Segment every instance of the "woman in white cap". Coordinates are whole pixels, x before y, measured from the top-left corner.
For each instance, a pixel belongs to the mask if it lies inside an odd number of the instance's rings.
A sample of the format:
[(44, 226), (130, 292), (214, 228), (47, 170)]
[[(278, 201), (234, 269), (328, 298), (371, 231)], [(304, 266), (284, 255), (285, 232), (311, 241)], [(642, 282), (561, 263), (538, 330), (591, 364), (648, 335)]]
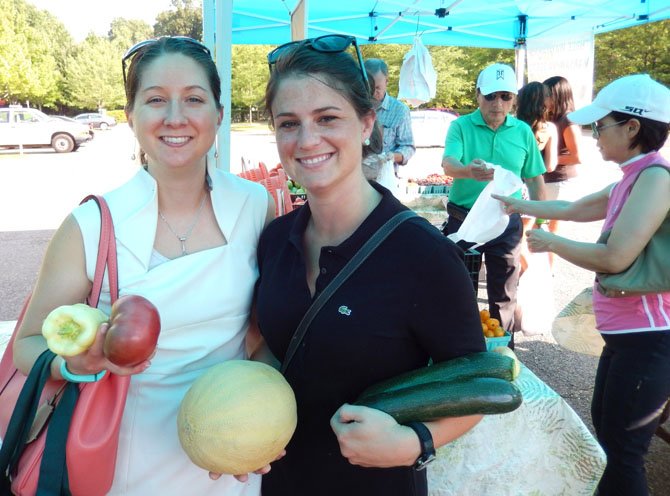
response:
[[(552, 252), (578, 266), (600, 273), (618, 273), (627, 269), (640, 254), (667, 217), (670, 207), (670, 162), (659, 153), (667, 138), (670, 125), (670, 90), (647, 75), (632, 75), (618, 79), (604, 88), (590, 105), (569, 114), (569, 119), (578, 124), (591, 124), (594, 137), (604, 159), (618, 163), (623, 173), (622, 180), (575, 202), (557, 201), (534, 202), (493, 195), (503, 202), (508, 212), (518, 212), (540, 217), (584, 222), (604, 219), (603, 231), (612, 230), (605, 243), (587, 243), (570, 240), (549, 232), (534, 230), (528, 234), (529, 250), (537, 252)], [(597, 327), (605, 341), (596, 376), (591, 411), (596, 434), (607, 455), (607, 466), (598, 488), (598, 495), (626, 495), (643, 496), (648, 494), (644, 465), (644, 457), (670, 394), (670, 292), (654, 292), (616, 297), (604, 291), (596, 279), (593, 296), (593, 306)], [(670, 271), (667, 263), (662, 269)]]

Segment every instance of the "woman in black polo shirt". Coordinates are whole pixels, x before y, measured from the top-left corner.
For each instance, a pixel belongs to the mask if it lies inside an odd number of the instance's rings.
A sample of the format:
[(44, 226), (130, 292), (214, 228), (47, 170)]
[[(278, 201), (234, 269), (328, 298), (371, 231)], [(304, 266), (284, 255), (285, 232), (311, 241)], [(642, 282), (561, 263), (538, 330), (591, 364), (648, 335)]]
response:
[[(274, 463), (263, 481), (263, 496), (330, 495), (427, 495), (425, 471), (418, 471), (413, 467), (422, 454), (418, 433), (377, 410), (351, 405), (363, 390), (376, 382), (427, 365), (430, 358), (437, 362), (485, 349), (474, 291), (458, 248), (426, 221), (418, 217), (405, 222), (386, 239), (327, 302), (314, 319), (285, 373), (297, 397), (298, 427), (282, 459)], [(258, 252), (260, 275), (256, 293), (257, 318), (263, 341), (254, 354), (284, 360), (290, 339), (309, 305), (364, 243), (390, 217), (406, 208), (386, 189), (365, 179), (361, 165), (364, 152), (369, 152), (371, 134), (378, 131), (366, 76), (360, 66), (361, 58), (353, 37), (333, 35), (287, 44), (268, 54), (272, 74), (266, 90), (266, 107), (270, 112), (281, 162), (288, 174), (306, 189), (308, 200), (304, 206), (275, 220), (263, 233)], [(473, 428), (481, 416), (442, 419), (425, 424), (436, 446), (441, 446)], [(353, 44), (358, 54), (359, 64), (345, 51)]]

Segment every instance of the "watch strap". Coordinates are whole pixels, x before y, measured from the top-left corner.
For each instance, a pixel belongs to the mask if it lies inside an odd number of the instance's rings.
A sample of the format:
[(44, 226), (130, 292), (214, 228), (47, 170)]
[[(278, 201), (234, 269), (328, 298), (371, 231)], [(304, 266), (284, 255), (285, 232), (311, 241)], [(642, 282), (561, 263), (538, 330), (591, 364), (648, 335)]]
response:
[(65, 380), (69, 382), (80, 383), (85, 383), (96, 382), (100, 380), (106, 374), (106, 370), (103, 369), (102, 371), (95, 374), (86, 374), (84, 375), (71, 373), (67, 368), (67, 362), (63, 359), (60, 365), (60, 371), (61, 375)]
[(422, 422), (409, 422), (403, 425), (405, 425), (415, 431), (419, 439), (421, 446), (421, 453), (414, 465), (415, 470), (423, 470), (426, 466), (428, 464), (434, 460), (436, 455), (432, 435), (427, 427)]

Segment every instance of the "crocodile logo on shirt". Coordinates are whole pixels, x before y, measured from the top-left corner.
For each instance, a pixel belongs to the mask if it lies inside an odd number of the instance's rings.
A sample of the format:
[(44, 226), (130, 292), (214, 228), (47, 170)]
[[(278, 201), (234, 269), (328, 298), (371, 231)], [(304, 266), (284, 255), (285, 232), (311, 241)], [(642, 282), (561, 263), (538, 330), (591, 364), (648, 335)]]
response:
[(338, 308), (338, 312), (343, 315), (350, 316), (351, 314), (351, 309), (350, 309), (345, 305), (343, 305)]

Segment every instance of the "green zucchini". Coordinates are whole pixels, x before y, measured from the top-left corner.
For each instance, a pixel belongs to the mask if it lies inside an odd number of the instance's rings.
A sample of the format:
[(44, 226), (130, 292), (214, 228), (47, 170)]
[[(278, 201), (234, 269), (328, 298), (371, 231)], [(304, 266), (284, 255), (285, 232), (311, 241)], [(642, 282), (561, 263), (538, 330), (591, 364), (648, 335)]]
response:
[(515, 362), (511, 357), (488, 351), (475, 353), (434, 364), (399, 375), (371, 386), (362, 392), (360, 398), (398, 390), (422, 384), (440, 381), (445, 382), (481, 377), (492, 377), (510, 381), (514, 379), (514, 372)]
[(512, 411), (522, 404), (522, 394), (515, 384), (505, 379), (485, 377), (478, 377), (457, 381), (424, 383), (402, 389), (377, 394), (360, 398), (355, 403), (387, 412), (400, 424), (412, 421), (419, 421), (423, 422), (445, 417), (456, 417), (477, 414), (500, 414)]

